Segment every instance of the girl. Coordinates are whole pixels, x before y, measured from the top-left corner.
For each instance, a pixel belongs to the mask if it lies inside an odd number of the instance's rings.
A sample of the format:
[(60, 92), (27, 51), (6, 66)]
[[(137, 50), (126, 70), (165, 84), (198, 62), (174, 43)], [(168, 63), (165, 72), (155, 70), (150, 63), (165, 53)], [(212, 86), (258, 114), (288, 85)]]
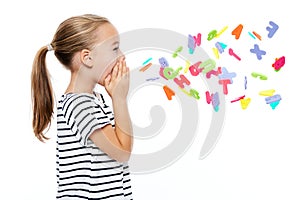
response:
[[(88, 14), (84, 15), (71, 17), (60, 24), (51, 43), (41, 48), (37, 53), (33, 63), (31, 82), (33, 113), (33, 128), (35, 136), (43, 143), (47, 138), (43, 132), (50, 125), (53, 112), (54, 100), (51, 84), (45, 61), (47, 52), (53, 50), (56, 57), (71, 73), (70, 82), (65, 92), (58, 101), (57, 106), (57, 177), (58, 189), (56, 198), (61, 200), (92, 199), (132, 199), (131, 184), (127, 162), (132, 150), (132, 126), (128, 110), (126, 99), (129, 87), (129, 70), (126, 65), (125, 58), (119, 48), (119, 39), (117, 30), (105, 17)], [(112, 109), (105, 103), (104, 96), (93, 91), (97, 83), (104, 86), (112, 101)]]

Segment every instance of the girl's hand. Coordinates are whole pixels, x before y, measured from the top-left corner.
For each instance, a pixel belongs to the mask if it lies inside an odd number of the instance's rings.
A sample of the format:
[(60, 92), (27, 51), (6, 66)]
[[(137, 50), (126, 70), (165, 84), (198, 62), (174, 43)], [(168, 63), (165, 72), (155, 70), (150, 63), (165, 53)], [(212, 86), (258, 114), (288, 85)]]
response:
[(113, 99), (117, 99), (121, 98), (122, 99), (126, 99), (128, 93), (129, 87), (129, 68), (128, 68), (124, 59), (121, 59), (121, 60), (117, 62), (113, 69), (112, 73), (105, 78), (104, 83), (105, 88), (108, 93), (112, 98)]

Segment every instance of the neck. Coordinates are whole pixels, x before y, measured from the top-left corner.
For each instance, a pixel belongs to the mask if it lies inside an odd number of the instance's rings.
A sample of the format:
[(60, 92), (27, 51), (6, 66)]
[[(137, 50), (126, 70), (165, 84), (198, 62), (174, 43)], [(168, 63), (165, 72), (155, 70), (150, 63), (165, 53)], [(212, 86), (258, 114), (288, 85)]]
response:
[(92, 94), (95, 87), (95, 83), (93, 83), (89, 77), (81, 76), (77, 73), (76, 72), (72, 72), (71, 74), (71, 78), (70, 82), (66, 91), (66, 93), (90, 93)]

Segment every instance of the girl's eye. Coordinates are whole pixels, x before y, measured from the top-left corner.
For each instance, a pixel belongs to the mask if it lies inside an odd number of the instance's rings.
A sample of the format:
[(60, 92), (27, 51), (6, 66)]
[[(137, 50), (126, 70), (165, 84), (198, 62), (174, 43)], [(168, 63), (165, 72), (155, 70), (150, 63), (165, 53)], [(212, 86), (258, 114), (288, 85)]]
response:
[(120, 48), (118, 47), (116, 47), (112, 50), (115, 51), (116, 51)]

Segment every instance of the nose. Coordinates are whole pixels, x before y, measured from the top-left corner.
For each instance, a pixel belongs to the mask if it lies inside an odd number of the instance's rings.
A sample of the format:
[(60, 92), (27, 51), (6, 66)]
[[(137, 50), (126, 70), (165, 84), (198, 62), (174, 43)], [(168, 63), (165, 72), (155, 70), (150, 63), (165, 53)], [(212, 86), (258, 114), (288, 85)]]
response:
[(119, 50), (118, 61), (123, 60), (125, 60), (125, 56), (121, 50)]

